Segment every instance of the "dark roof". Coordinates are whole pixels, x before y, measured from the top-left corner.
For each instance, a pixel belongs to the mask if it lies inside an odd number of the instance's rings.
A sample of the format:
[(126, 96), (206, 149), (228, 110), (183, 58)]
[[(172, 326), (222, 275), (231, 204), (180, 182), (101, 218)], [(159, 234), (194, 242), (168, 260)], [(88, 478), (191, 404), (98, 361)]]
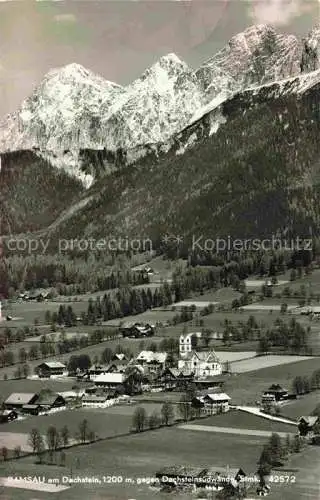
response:
[(277, 384), (273, 384), (269, 387), (268, 391), (286, 392), (288, 391), (281, 386), (282, 385)]
[(64, 402), (64, 399), (60, 394), (48, 392), (43, 392), (45, 393), (40, 393), (40, 394), (36, 402), (37, 404), (46, 405), (50, 406), (50, 405), (54, 404), (57, 399), (63, 400)]
[(126, 360), (113, 360), (115, 361), (111, 361), (107, 368), (108, 371), (113, 366), (117, 367), (122, 366), (126, 367), (128, 365), (128, 361)]
[(66, 365), (58, 361), (47, 361), (49, 362), (44, 362), (37, 366), (37, 369), (44, 367), (51, 369), (57, 368), (66, 369)]
[(239, 467), (216, 467), (212, 466), (208, 467), (205, 466), (201, 467), (181, 466), (173, 465), (175, 466), (165, 467), (158, 472), (157, 471), (157, 476), (170, 476), (193, 477), (210, 477), (218, 476), (234, 478), (239, 475), (246, 476), (245, 472)]
[(299, 418), (299, 422), (304, 421), (311, 427), (316, 424), (319, 418), (318, 416), (302, 416)]

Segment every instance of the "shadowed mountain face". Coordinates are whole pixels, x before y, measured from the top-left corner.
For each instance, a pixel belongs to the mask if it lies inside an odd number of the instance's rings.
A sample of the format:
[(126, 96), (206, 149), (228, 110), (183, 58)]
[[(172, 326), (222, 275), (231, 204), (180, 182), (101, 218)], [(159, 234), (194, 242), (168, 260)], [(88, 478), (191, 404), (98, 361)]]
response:
[(187, 245), (191, 243), (193, 235), (209, 238), (228, 237), (249, 238), (274, 234), (292, 234), (307, 235), (310, 226), (316, 230), (319, 220), (320, 128), (320, 71), (315, 73), (239, 94), (219, 106), (219, 114), (224, 118), (215, 134), (211, 134), (213, 116), (217, 117), (217, 108), (179, 134), (180, 140), (188, 142), (192, 136), (197, 143), (182, 155), (172, 151), (156, 162), (148, 162), (113, 173), (91, 203), (57, 230), (75, 237), (85, 233), (97, 237), (116, 236), (149, 237), (157, 241), (166, 233), (183, 235)]
[(69, 176), (64, 171), (56, 169), (42, 158), (31, 151), (17, 151), (2, 155), (0, 178), (1, 179), (0, 212), (2, 225), (1, 234), (11, 234), (29, 231), (36, 231), (51, 224), (65, 207), (69, 207), (81, 194), (84, 188), (82, 184), (78, 179)]
[[(163, 57), (132, 84), (124, 88), (100, 78), (78, 65), (73, 65), (51, 72), (16, 114), (8, 117), (0, 124), (1, 168), (1, 197), (2, 233), (44, 230), (48, 227), (60, 237), (109, 236), (149, 237), (157, 241), (166, 233), (183, 234), (187, 246), (192, 235), (249, 237), (289, 232), (304, 234), (309, 226), (316, 227), (318, 223), (319, 132), (320, 72), (319, 43), (320, 31), (317, 26), (302, 42), (289, 35), (279, 35), (269, 26), (255, 26), (234, 37), (228, 46), (194, 72), (173, 54)], [(91, 185), (84, 196), (84, 187), (80, 180), (90, 180)]]

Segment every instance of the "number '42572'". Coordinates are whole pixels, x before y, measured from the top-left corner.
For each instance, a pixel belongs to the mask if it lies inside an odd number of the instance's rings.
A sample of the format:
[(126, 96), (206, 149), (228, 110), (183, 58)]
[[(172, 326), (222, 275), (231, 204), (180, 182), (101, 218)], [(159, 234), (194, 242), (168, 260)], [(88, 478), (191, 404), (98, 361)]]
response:
[(296, 476), (292, 475), (272, 475), (269, 477), (269, 481), (275, 483), (295, 483), (296, 481)]

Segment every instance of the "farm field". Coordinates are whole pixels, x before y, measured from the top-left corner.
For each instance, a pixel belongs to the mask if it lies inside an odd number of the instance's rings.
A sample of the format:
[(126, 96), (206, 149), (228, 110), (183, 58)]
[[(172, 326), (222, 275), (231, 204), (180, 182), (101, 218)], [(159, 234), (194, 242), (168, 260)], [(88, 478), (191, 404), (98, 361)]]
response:
[[(266, 303), (267, 301), (260, 302), (258, 303), (254, 303), (243, 306), (240, 308), (246, 311), (280, 311), (281, 309), (281, 305), (282, 299), (281, 302), (279, 298), (276, 304), (276, 299), (273, 299), (273, 302)], [(288, 304), (287, 310), (290, 311), (295, 309), (299, 307), (299, 306), (297, 302), (290, 304), (288, 300), (282, 300), (284, 301)]]
[[(63, 410), (46, 415), (32, 416), (16, 421), (1, 425), (0, 444), (0, 446), (7, 446), (16, 433), (27, 436), (22, 440), (21, 447), (28, 439), (28, 435), (32, 428), (37, 428), (44, 436), (49, 426), (52, 425), (59, 429), (66, 425), (68, 426), (71, 439), (78, 431), (78, 427), (81, 421), (87, 419), (89, 428), (93, 431), (101, 438), (112, 437), (128, 433), (131, 427), (132, 419), (136, 406), (127, 404), (108, 408), (82, 408), (70, 410)], [(161, 404), (149, 403), (151, 404), (142, 404), (149, 416), (154, 411), (160, 412), (161, 408)], [(1, 442), (3, 440), (10, 440), (6, 442)]]
[(299, 397), (299, 399), (288, 402), (283, 403), (281, 406), (281, 416), (292, 418), (298, 418), (301, 416), (307, 416), (311, 414), (316, 407), (320, 402), (320, 390), (309, 393), (303, 396)]
[[(296, 425), (292, 425), (274, 421), (239, 410), (231, 410), (224, 414), (215, 415), (207, 418), (203, 421), (203, 425), (208, 426), (231, 427), (229, 428), (259, 430), (264, 431), (288, 433), (295, 433), (297, 429)], [(199, 424), (199, 422), (190, 422), (190, 426)]]
[(79, 385), (77, 381), (71, 378), (69, 379), (64, 378), (62, 379), (57, 378), (55, 379), (38, 379), (8, 380), (4, 381), (0, 379), (0, 396), (1, 400), (5, 400), (11, 393), (18, 392), (25, 392), (36, 393), (44, 389), (49, 389), (58, 392), (71, 390), (73, 385)]
[(223, 331), (224, 325), (224, 320), (227, 319), (235, 324), (240, 321), (243, 322), (247, 322), (250, 316), (254, 316), (259, 325), (271, 326), (280, 315), (280, 312), (274, 312), (274, 314), (269, 314), (269, 309), (265, 310), (259, 310), (253, 311), (242, 309), (238, 311), (227, 311), (223, 312), (219, 311), (216, 311), (208, 315), (201, 317), (203, 321), (206, 328), (210, 328), (219, 331)]
[[(319, 471), (320, 457), (320, 446), (309, 446), (299, 454), (291, 456), (285, 466), (286, 470), (295, 472), (293, 472), (296, 477), (295, 483), (289, 484), (272, 484), (272, 489), (270, 497), (269, 495), (270, 500), (299, 500), (303, 499), (310, 500), (315, 500), (319, 499), (320, 493)], [(274, 472), (281, 474), (281, 470)]]
[(242, 360), (232, 363), (232, 369), (231, 367), (233, 373), (242, 373), (275, 366), (289, 364), (300, 361), (303, 361), (313, 359), (309, 356), (280, 355), (268, 355), (264, 356), (260, 356), (247, 360)]
[[(0, 464), (0, 475), (11, 475), (15, 466), (15, 474), (24, 475), (36, 474), (51, 477), (59, 477), (70, 474), (70, 465), (74, 467), (74, 475), (103, 477), (101, 475), (113, 475), (136, 479), (154, 477), (156, 472), (163, 467), (173, 465), (206, 466), (219, 466), (241, 467), (249, 474), (255, 472), (256, 462), (266, 438), (251, 436), (234, 436), (222, 434), (211, 434), (168, 428), (120, 438), (112, 440), (74, 448), (70, 452), (66, 451), (67, 459), (67, 468), (50, 466), (35, 465), (32, 457), (24, 458), (15, 463)], [(67, 500), (97, 498), (120, 500), (135, 498), (143, 500), (149, 500), (153, 498), (166, 499), (172, 498), (172, 494), (159, 494), (153, 491), (146, 485), (122, 484), (106, 485), (100, 486), (85, 484), (75, 486), (65, 492), (59, 493), (59, 500)], [(14, 492), (6, 489), (5, 494), (12, 494), (12, 498), (26, 498), (31, 500), (32, 496), (22, 496), (20, 492)], [(185, 500), (193, 498), (187, 494), (178, 498)], [(78, 462), (78, 469), (74, 464)]]
[[(75, 331), (70, 331), (68, 330), (62, 334), (66, 337), (64, 338), (70, 339), (76, 337), (87, 336), (87, 338), (89, 334), (87, 330), (87, 332)], [(46, 338), (46, 341), (49, 342), (58, 343), (60, 340), (61, 332), (49, 332), (45, 334)], [(27, 343), (40, 343), (42, 335), (38, 335), (40, 336), (29, 337), (24, 341)]]
[[(96, 355), (100, 357), (104, 349), (107, 347), (113, 350), (121, 343), (121, 346), (130, 350), (135, 356), (139, 351), (139, 345), (142, 339), (121, 339), (123, 338), (115, 340), (109, 340), (93, 345), (72, 351), (68, 353), (60, 355), (52, 356), (49, 358), (44, 359), (40, 358), (36, 360), (28, 361), (31, 371), (39, 364), (45, 361), (57, 360), (67, 364), (69, 358), (73, 355), (87, 354), (93, 359)], [(6, 373), (8, 378), (12, 377), (14, 372), (16, 371), (18, 365), (13, 365), (9, 366), (0, 368), (0, 381)], [(152, 337), (150, 341), (157, 343), (161, 341), (161, 338), (157, 337)], [(19, 344), (15, 344), (17, 351), (19, 350)]]
[(305, 376), (309, 376), (317, 369), (319, 369), (319, 358), (310, 358), (309, 359), (260, 369), (227, 377), (225, 377), (225, 384), (223, 389), (232, 399), (232, 404), (243, 405), (255, 405), (255, 401), (260, 400), (262, 393), (267, 390), (272, 383), (278, 383), (291, 392), (293, 378), (298, 375)]
[(153, 324), (160, 322), (165, 322), (173, 319), (177, 312), (171, 310), (171, 308), (167, 310), (156, 309), (150, 310), (137, 315), (127, 316), (123, 318), (118, 318), (103, 322), (102, 325), (105, 326), (114, 326), (118, 327), (124, 324), (132, 322), (132, 323), (141, 322), (149, 322)]
[[(261, 288), (265, 283), (269, 279), (262, 279), (256, 278), (258, 279), (246, 279), (245, 282), (247, 288)], [(282, 285), (286, 285), (291, 282), (290, 281), (285, 279), (278, 279), (276, 284), (274, 285), (277, 287)]]
[(221, 362), (225, 362), (229, 361), (232, 365), (237, 361), (238, 361), (250, 358), (254, 358), (256, 353), (253, 351), (225, 351), (215, 350), (215, 351)]
[(199, 297), (197, 297), (194, 299), (184, 300), (180, 302), (174, 303), (174, 307), (180, 309), (184, 307), (196, 307), (197, 309), (207, 307), (210, 305), (216, 305), (220, 303), (218, 302), (214, 302), (202, 300), (201, 301)]

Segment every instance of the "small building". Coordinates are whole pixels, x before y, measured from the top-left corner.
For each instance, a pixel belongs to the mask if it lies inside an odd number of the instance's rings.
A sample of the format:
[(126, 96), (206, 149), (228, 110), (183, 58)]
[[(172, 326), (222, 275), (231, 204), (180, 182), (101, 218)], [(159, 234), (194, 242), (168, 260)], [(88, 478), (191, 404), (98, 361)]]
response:
[(122, 360), (116, 359), (118, 360), (111, 361), (107, 368), (107, 372), (113, 373), (112, 372), (124, 373), (126, 370), (128, 366), (128, 362), (126, 359)]
[(195, 409), (199, 409), (203, 413), (209, 415), (213, 415), (217, 413), (223, 413), (229, 411), (229, 403), (231, 399), (227, 394), (223, 393), (212, 393), (202, 396), (196, 396), (192, 401), (192, 405)]
[(87, 373), (89, 379), (92, 380), (97, 376), (99, 375), (108, 373), (108, 365), (95, 365), (91, 367), (90, 368)]
[(283, 400), (288, 399), (288, 391), (278, 384), (272, 384), (268, 389), (268, 390), (264, 392), (263, 396), (273, 395), (276, 402)]
[(107, 402), (118, 397), (118, 392), (115, 390), (102, 390), (101, 392), (101, 389), (99, 391), (93, 394), (87, 393), (85, 395), (82, 399), (82, 405), (85, 406), (98, 406), (107, 404)]
[(185, 370), (180, 370), (177, 368), (166, 367), (163, 371), (159, 377), (159, 381), (163, 386), (167, 390), (186, 390), (190, 383), (192, 383), (194, 379), (194, 372), (189, 372)]
[(137, 322), (133, 324), (129, 323), (125, 325), (120, 328), (120, 332), (123, 336), (124, 337), (137, 338), (150, 337), (154, 335), (155, 331), (154, 325), (148, 324), (149, 323), (143, 324)]
[(102, 396), (104, 395), (99, 396), (94, 394), (87, 394), (89, 395), (85, 395), (82, 400), (82, 405), (85, 407), (98, 406), (106, 404), (107, 400), (107, 396), (106, 395)]
[(14, 410), (8, 409), (4, 409), (6, 410), (0, 410), (0, 423), (7, 423), (12, 421), (18, 418), (18, 413)]
[(67, 372), (67, 366), (62, 363), (58, 361), (50, 361), (42, 363), (35, 368), (35, 372), (39, 377), (44, 378), (49, 378), (52, 376), (58, 376), (62, 375)]
[(300, 434), (300, 435), (305, 436), (309, 433), (313, 431), (315, 426), (319, 421), (319, 417), (317, 416), (301, 416), (298, 420), (298, 426)]
[(37, 404), (27, 404), (22, 407), (22, 413), (32, 415), (38, 415), (41, 410), (40, 406)]
[(21, 410), (24, 405), (32, 404), (36, 403), (35, 402), (38, 398), (38, 394), (34, 393), (13, 393), (4, 401), (5, 409), (20, 410)]
[(165, 368), (167, 356), (167, 352), (141, 351), (132, 363), (139, 365), (143, 368), (145, 374), (158, 374), (162, 372)]
[(39, 394), (38, 400), (37, 398), (36, 403), (40, 408), (42, 410), (48, 410), (50, 409), (64, 407), (66, 404), (65, 398), (61, 395), (50, 391), (44, 391)]
[(121, 373), (105, 373), (107, 374), (103, 374), (96, 376), (93, 380), (94, 384), (98, 387), (105, 387), (111, 389), (118, 389), (120, 385), (121, 386), (124, 386), (125, 382), (127, 378), (125, 374)]

